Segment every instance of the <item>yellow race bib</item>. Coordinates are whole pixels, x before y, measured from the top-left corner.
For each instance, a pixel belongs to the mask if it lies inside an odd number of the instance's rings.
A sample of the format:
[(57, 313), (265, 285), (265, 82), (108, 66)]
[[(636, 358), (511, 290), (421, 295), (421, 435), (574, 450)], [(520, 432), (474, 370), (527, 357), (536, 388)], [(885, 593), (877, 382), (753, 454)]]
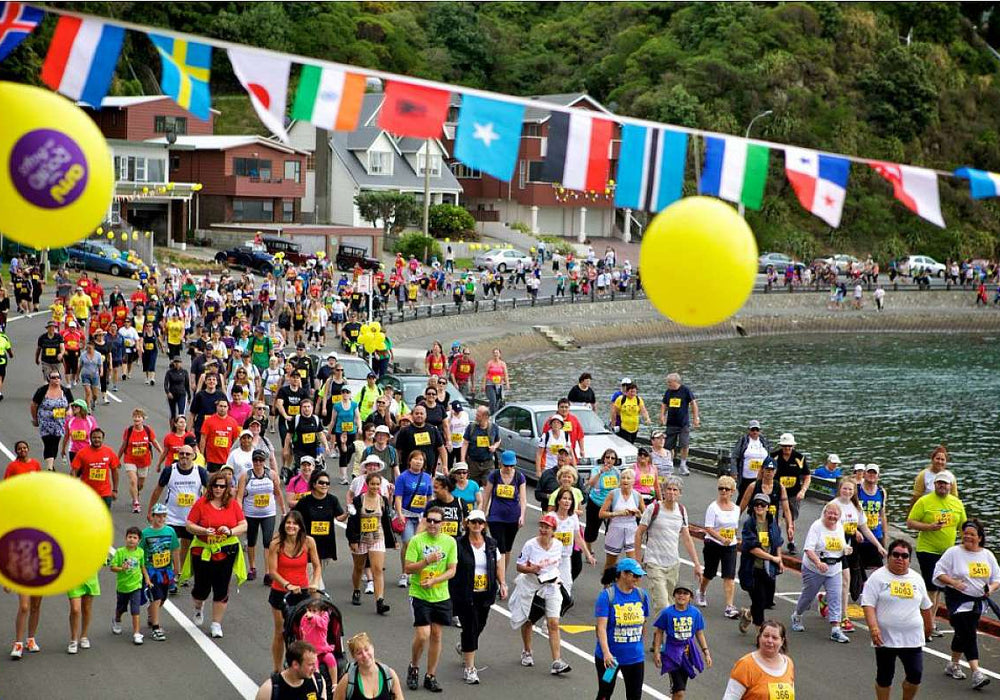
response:
[(71, 433), (71, 439), (78, 442), (83, 441), (87, 439), (87, 435), (85, 430), (72, 430)]
[(791, 683), (781, 682), (768, 683), (768, 700), (795, 700), (794, 686)]
[(825, 536), (825, 549), (829, 552), (839, 552), (843, 550), (843, 540), (835, 536)]
[(341, 422), (341, 432), (350, 433), (354, 432), (354, 422)]
[(360, 527), (362, 533), (374, 533), (378, 531), (378, 516), (365, 516), (361, 518)]
[(549, 449), (549, 453), (553, 455), (557, 455), (560, 449), (564, 447), (565, 446), (559, 445), (550, 445), (548, 449)]
[(487, 590), (487, 576), (484, 574), (474, 574), (474, 592), (481, 592)]
[(670, 398), (669, 403), (669, 408), (680, 408), (682, 402), (680, 398)]
[(93, 481), (107, 481), (107, 469), (103, 468), (91, 467), (88, 473), (88, 480)]
[(880, 520), (879, 513), (875, 512), (875, 513), (870, 512), (866, 514), (866, 523), (869, 529), (873, 529), (879, 526)]
[(555, 532), (554, 534), (555, 538), (559, 541), (565, 546), (569, 546), (572, 544), (574, 536), (573, 532), (566, 531), (564, 532)]
[(304, 379), (307, 378), (308, 374), (308, 370), (303, 368), (298, 370), (299, 375)]
[(498, 484), (496, 487), (496, 494), (498, 498), (510, 499), (514, 499), (514, 494), (515, 488), (513, 485), (505, 484)]
[(761, 548), (766, 549), (770, 547), (770, 542), (769, 533), (765, 531), (758, 531), (758, 537)]
[(413, 436), (414, 444), (418, 446), (425, 446), (430, 445), (431, 441), (429, 432), (423, 431), (422, 432), (414, 433)]
[(225, 448), (229, 447), (229, 438), (226, 436), (215, 436), (213, 439), (213, 446), (221, 448)]
[(255, 494), (253, 498), (253, 503), (254, 507), (259, 508), (267, 508), (270, 504), (271, 494), (263, 493), (265, 494)]
[(315, 521), (311, 523), (310, 534), (313, 535), (330, 535), (330, 521)]
[(451, 436), (451, 440), (452, 444), (458, 443), (461, 442), (462, 438), (463, 437), (461, 433), (452, 433)]
[(152, 553), (152, 563), (154, 568), (163, 568), (167, 566), (171, 563), (171, 555), (169, 551)]
[(132, 445), (131, 452), (132, 456), (139, 457), (143, 456), (147, 453), (147, 449), (145, 445)]
[(54, 348), (49, 347), (45, 348), (45, 356), (48, 357), (55, 357), (57, 353), (57, 349), (55, 348)]
[(768, 508), (768, 512), (770, 513), (772, 517), (777, 517), (777, 507), (774, 505), (770, 505)]
[(441, 533), (449, 535), (457, 538), (458, 532), (458, 526), (457, 522), (445, 520), (441, 525)]
[(720, 538), (731, 540), (735, 540), (735, 528), (722, 528), (718, 530)]
[(499, 375), (494, 375), (492, 378), (492, 383), (497, 386), (501, 385), (502, 381), (502, 377)]
[(753, 472), (758, 472), (762, 465), (763, 460), (759, 459), (751, 459), (749, 463), (749, 469)]
[(414, 511), (421, 510), (426, 507), (427, 499), (427, 495), (414, 495), (411, 501), (411, 505), (409, 510)]
[(856, 534), (858, 528), (858, 524), (854, 522), (844, 522), (843, 527), (846, 536), (852, 536)]
[(299, 415), (300, 408), (298, 405), (288, 406), (285, 412), (291, 416)]
[(935, 522), (945, 525), (950, 525), (951, 523), (952, 516), (951, 512), (941, 511), (936, 514)]
[(195, 499), (195, 494), (181, 492), (176, 495), (175, 500), (176, 505), (180, 507), (190, 507), (194, 505)]
[(65, 418), (67, 409), (64, 407), (53, 408), (52, 414), (54, 419), (58, 419), (60, 420)]
[(781, 485), (786, 488), (791, 488), (795, 486), (797, 478), (793, 476), (784, 476), (779, 479)]
[(968, 578), (981, 578), (985, 579), (990, 577), (990, 568), (986, 562), (970, 562), (968, 566)]
[(304, 433), (300, 436), (303, 444), (311, 444), (315, 442), (316, 438), (316, 433)]
[(890, 595), (893, 597), (911, 599), (914, 597), (913, 583), (906, 581), (890, 581)]
[(477, 436), (476, 441), (476, 446), (482, 448), (489, 448), (490, 444), (488, 436)]
[(602, 489), (607, 490), (613, 489), (618, 487), (619, 483), (618, 475), (606, 475), (601, 478), (601, 483)]
[(253, 349), (253, 353), (258, 354), (260, 354), (264, 352), (264, 348), (263, 344), (254, 344)]
[(640, 486), (645, 487), (653, 487), (656, 482), (656, 476), (652, 474), (642, 474), (639, 480)]

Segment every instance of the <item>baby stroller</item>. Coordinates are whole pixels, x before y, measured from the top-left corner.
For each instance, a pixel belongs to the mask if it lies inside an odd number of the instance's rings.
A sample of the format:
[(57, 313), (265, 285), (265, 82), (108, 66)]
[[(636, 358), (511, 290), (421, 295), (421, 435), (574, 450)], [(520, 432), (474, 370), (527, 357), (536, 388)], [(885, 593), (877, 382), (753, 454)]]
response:
[[(320, 608), (329, 614), (330, 620), (327, 635), (327, 640), (331, 647), (337, 665), (337, 669), (328, 669), (326, 664), (320, 663), (320, 672), (330, 688), (334, 688), (341, 675), (345, 672), (347, 665), (343, 635), (343, 619), (339, 610), (333, 603), (325, 591), (319, 591)], [(284, 599), (285, 606), (283, 612), (284, 620), (283, 637), (286, 646), (302, 639), (300, 624), (308, 606), (317, 599), (306, 593), (295, 594), (287, 593)]]

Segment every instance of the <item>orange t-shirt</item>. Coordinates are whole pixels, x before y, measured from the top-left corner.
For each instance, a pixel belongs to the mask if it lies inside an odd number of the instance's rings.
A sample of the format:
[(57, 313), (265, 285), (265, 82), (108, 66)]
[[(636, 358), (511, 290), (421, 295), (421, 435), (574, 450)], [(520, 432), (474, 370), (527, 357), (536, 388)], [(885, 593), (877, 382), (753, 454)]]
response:
[(206, 437), (204, 454), (206, 462), (214, 464), (224, 464), (227, 460), (230, 450), (241, 430), (236, 421), (230, 416), (221, 419), (217, 414), (212, 414), (203, 420), (201, 432)]
[(123, 462), (141, 468), (150, 466), (151, 460), (152, 441), (156, 439), (153, 429), (148, 426), (144, 425), (142, 430), (137, 430), (132, 425), (125, 429), (122, 440), (124, 444)]
[(72, 464), (73, 472), (79, 475), (82, 481), (95, 490), (99, 496), (106, 497), (112, 495), (112, 481), (111, 470), (119, 468), (119, 461), (115, 452), (105, 445), (97, 449), (88, 446), (77, 453)]
[(26, 463), (15, 459), (9, 463), (5, 471), (4, 476), (5, 480), (13, 477), (19, 475), (36, 471), (41, 471), (41, 465), (37, 460), (29, 459)]
[(731, 673), (730, 677), (746, 688), (742, 700), (795, 700), (794, 685), (794, 663), (790, 657), (784, 656), (787, 663), (785, 673), (780, 676), (775, 676), (768, 673), (756, 662), (752, 652), (745, 655), (736, 662)]

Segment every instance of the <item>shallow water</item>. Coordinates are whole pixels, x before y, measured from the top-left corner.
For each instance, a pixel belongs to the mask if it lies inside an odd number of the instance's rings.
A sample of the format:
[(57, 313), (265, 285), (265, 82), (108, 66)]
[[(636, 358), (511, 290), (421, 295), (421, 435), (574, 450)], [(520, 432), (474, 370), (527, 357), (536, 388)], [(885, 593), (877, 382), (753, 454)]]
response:
[[(655, 423), (667, 372), (677, 371), (698, 398), (703, 426), (692, 434), (693, 447), (730, 449), (749, 419), (760, 419), (766, 436), (775, 444), (781, 432), (791, 431), (813, 467), (829, 453), (836, 452), (849, 468), (856, 462), (878, 462), (890, 499), (890, 518), (904, 520), (915, 473), (929, 463), (929, 453), (937, 444), (946, 444), (967, 511), (993, 523), (1000, 522), (1000, 500), (997, 485), (1000, 468), (1000, 339), (994, 335), (956, 334), (878, 334), (866, 337), (849, 334), (790, 335), (625, 347), (588, 348), (569, 352), (553, 352), (510, 363), (516, 398), (554, 399), (565, 394), (582, 371), (592, 372), (602, 417), (608, 416), (610, 395), (624, 375), (636, 380)], [(554, 393), (539, 388), (555, 387)]]

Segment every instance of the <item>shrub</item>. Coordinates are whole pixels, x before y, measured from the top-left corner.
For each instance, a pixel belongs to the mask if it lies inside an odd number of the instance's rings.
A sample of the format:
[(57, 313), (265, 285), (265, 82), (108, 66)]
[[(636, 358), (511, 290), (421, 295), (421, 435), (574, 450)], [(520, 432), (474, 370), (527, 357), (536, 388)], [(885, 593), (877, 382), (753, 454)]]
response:
[(442, 203), (429, 207), (428, 225), (429, 233), (436, 238), (448, 237), (457, 239), (469, 237), (475, 233), (475, 221), (471, 214), (463, 207), (454, 204)]
[(392, 248), (394, 253), (400, 253), (405, 259), (412, 255), (427, 264), (433, 255), (443, 261), (442, 249), (439, 244), (433, 237), (425, 235), (419, 232), (410, 232), (401, 235)]
[(572, 245), (564, 239), (560, 237), (552, 235), (538, 235), (537, 239), (545, 243), (547, 249), (561, 255), (566, 255), (573, 254), (575, 251)]
[(517, 221), (509, 225), (511, 229), (519, 232), (527, 234), (532, 234), (531, 229), (529, 225), (523, 222)]

